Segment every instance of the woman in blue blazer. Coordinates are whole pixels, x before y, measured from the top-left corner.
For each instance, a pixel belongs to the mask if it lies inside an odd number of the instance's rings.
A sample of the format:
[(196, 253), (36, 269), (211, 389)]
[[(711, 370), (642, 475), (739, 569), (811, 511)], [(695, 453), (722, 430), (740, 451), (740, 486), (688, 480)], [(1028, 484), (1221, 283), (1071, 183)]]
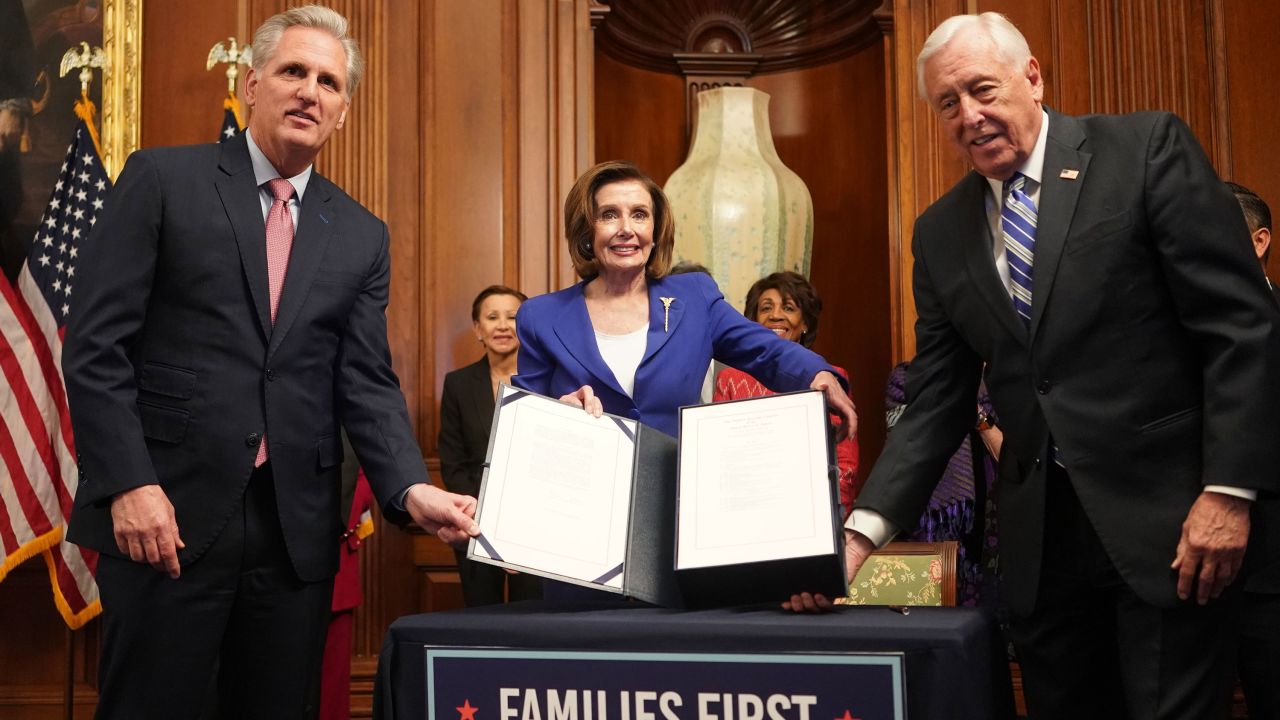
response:
[(565, 201), (565, 223), (569, 255), (582, 281), (566, 289), (531, 299), (522, 306), (517, 330), (521, 345), (514, 385), (575, 404), (597, 415), (604, 411), (634, 419), (675, 436), (678, 407), (698, 403), (706, 370), (712, 358), (751, 374), (775, 392), (814, 388), (823, 390), (833, 411), (843, 416), (850, 433), (856, 429), (856, 411), (831, 367), (818, 355), (747, 319), (725, 301), (713, 280), (702, 272), (668, 276), (674, 245), (674, 225), (665, 193), (646, 175), (631, 163), (609, 161), (593, 167), (578, 179)]

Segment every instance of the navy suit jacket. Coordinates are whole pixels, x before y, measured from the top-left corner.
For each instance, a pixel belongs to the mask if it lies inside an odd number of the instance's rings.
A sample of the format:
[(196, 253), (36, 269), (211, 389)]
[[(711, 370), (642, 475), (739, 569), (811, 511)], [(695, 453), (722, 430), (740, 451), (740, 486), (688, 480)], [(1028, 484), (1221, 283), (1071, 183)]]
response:
[(987, 385), (1004, 433), (1000, 472), (1002, 594), (1021, 615), (1035, 605), (1041, 557), (1051, 445), (1056, 445), (1080, 502), (1119, 574), (1143, 600), (1163, 607), (1177, 603), (1172, 562), (1186, 514), (1207, 483), (1276, 492), (1280, 406), (1275, 375), (1267, 366), (1277, 343), (1271, 298), (1249, 246), (1241, 212), (1187, 127), (1171, 113), (1073, 117), (1050, 112), (1036, 239), (1031, 327), (1021, 324), (992, 262), (992, 239), (983, 198), (990, 192), (987, 179), (971, 172), (919, 217), (913, 237), (917, 354), (907, 377), (912, 402), (903, 414), (856, 503), (913, 528), (949, 458), (973, 424), (973, 401), (985, 363)]
[(130, 156), (82, 253), (74, 316), (67, 333), (63, 364), (81, 474), (68, 539), (107, 554), (120, 555), (113, 538), (109, 501), (116, 494), (145, 484), (159, 484), (174, 506), (184, 548), (177, 557), (184, 566), (198, 559), (223, 529), (244, 494), (263, 433), (267, 436), (282, 529), (292, 563), (301, 580), (317, 581), (335, 573), (338, 559), (333, 547), (347, 519), (340, 516), (341, 424), (385, 510), (396, 519), (405, 519), (391, 504), (410, 484), (429, 481), (387, 346), (385, 309), (389, 286), (389, 237), (385, 224), (319, 174), (313, 172), (300, 206), (297, 229), (274, 327), (270, 316), (263, 212), (244, 136), (220, 144), (144, 150)]
[[(1246, 579), (1245, 589), (1250, 592), (1280, 594), (1280, 488), (1272, 493), (1259, 493), (1252, 516), (1252, 534), (1243, 570)], [(1272, 283), (1272, 291), (1276, 306), (1280, 311), (1280, 284)], [(1273, 375), (1280, 374), (1280, 353), (1272, 359), (1271, 367)], [(1269, 442), (1275, 443), (1280, 442), (1280, 428), (1274, 428)], [(1280, 314), (1276, 319), (1280, 323)]]
[[(515, 386), (556, 398), (590, 384), (607, 412), (637, 420), (673, 436), (678, 434), (677, 410), (681, 406), (699, 404), (702, 385), (712, 358), (751, 374), (772, 390), (781, 392), (807, 389), (817, 373), (824, 370), (840, 376), (821, 357), (794, 342), (783, 340), (771, 331), (745, 317), (725, 301), (714, 281), (704, 273), (687, 273), (649, 281), (649, 328), (645, 353), (635, 375), (634, 398), (626, 395), (600, 354), (584, 298), (585, 282), (525, 302), (520, 309), (517, 330), (521, 342)], [(663, 298), (672, 298), (669, 310), (664, 310)]]

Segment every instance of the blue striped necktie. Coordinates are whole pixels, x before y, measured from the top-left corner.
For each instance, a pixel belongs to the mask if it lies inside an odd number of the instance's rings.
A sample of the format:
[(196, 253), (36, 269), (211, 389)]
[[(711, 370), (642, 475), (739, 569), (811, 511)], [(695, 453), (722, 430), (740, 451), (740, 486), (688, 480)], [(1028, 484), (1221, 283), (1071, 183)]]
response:
[(1023, 190), (1027, 177), (1020, 173), (1015, 173), (1004, 185), (1004, 200), (1001, 211), (1001, 233), (1005, 247), (1010, 279), (1010, 291), (1015, 309), (1025, 326), (1029, 327), (1031, 314), (1034, 250), (1037, 221), (1037, 209), (1031, 198)]

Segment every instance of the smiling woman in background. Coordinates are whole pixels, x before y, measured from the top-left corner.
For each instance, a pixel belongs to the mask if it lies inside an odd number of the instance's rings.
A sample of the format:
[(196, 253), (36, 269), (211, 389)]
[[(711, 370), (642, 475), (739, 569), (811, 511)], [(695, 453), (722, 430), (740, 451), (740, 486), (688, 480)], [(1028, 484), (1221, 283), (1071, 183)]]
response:
[[(786, 271), (771, 274), (757, 281), (748, 291), (744, 313), (746, 318), (753, 319), (782, 338), (809, 348), (816, 338), (822, 306), (821, 298), (806, 278), (795, 272)], [(840, 470), (839, 487), (843, 516), (847, 517), (860, 485), (857, 476), (859, 449), (855, 435), (850, 434), (836, 445), (837, 464)], [(717, 374), (713, 402), (750, 398), (771, 395), (772, 391), (746, 372), (729, 367)], [(843, 421), (837, 413), (831, 418), (837, 426)], [(847, 379), (844, 369), (835, 366), (836, 373)]]
[[(482, 477), (497, 390), (500, 383), (509, 383), (516, 367), (520, 345), (516, 332), (516, 314), (527, 297), (519, 291), (500, 285), (493, 285), (482, 290), (472, 303), (473, 332), (486, 353), (475, 363), (447, 374), (444, 381), (441, 406), (441, 423), (438, 443), (444, 484), (452, 493), (477, 496)], [(509, 600), (514, 601), (541, 597), (541, 582), (533, 576), (509, 573), (498, 567), (467, 560), (464, 551), (455, 550), (466, 606), (503, 603), (505, 583)]]

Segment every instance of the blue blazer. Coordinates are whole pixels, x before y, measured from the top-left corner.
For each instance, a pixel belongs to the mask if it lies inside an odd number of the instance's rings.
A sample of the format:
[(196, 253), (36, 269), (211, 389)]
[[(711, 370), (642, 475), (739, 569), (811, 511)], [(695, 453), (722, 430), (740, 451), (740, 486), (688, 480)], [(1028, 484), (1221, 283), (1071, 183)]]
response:
[[(521, 306), (516, 329), (521, 343), (513, 385), (556, 398), (589, 384), (608, 413), (633, 418), (670, 435), (678, 434), (677, 408), (700, 403), (701, 387), (711, 358), (751, 374), (772, 390), (781, 392), (807, 389), (817, 373), (824, 370), (840, 376), (819, 356), (797, 343), (782, 339), (758, 323), (749, 320), (725, 301), (713, 279), (702, 273), (688, 273), (649, 282), (649, 328), (645, 353), (636, 373), (633, 398), (626, 395), (601, 356), (585, 302), (584, 281), (560, 291), (533, 298)], [(664, 310), (663, 298), (672, 298), (669, 310)]]

